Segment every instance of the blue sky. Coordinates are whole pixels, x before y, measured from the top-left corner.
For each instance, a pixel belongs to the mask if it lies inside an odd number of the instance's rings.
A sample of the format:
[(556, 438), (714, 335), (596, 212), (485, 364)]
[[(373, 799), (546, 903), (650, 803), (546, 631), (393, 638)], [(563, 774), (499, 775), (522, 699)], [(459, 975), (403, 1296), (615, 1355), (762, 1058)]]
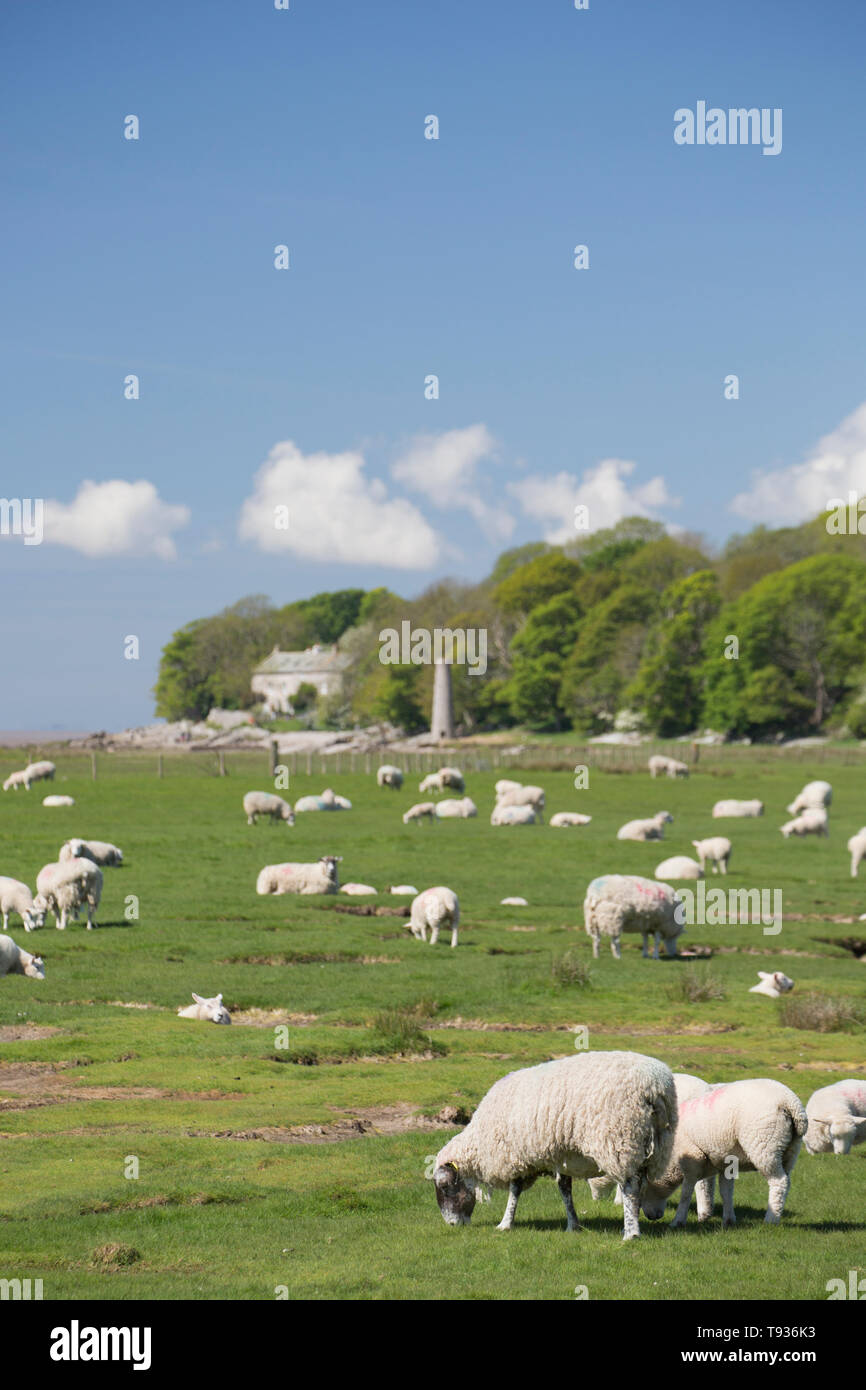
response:
[[(384, 584), (410, 596), (443, 574), (477, 580), (505, 546), (569, 533), (574, 503), (588, 502), (592, 526), (637, 509), (720, 542), (733, 530), (799, 521), (851, 485), (866, 491), (866, 384), (863, 377), (863, 62), (866, 10), (859, 0), (735, 0), (721, 9), (689, 0), (556, 2), (293, 0), (287, 12), (266, 1), (77, 5), (6, 6), (0, 21), (6, 73), (2, 96), (3, 264), (3, 496), (45, 498), (45, 539), (39, 546), (0, 536), (8, 662), (0, 727), (113, 727), (149, 720), (160, 647), (179, 625), (257, 591), (283, 602), (326, 588)], [(768, 158), (758, 146), (676, 146), (674, 111), (707, 105), (783, 109), (782, 153)], [(288, 502), (289, 530), (274, 530), (273, 505)], [(123, 660), (125, 635), (140, 637), (140, 661)], [(123, 399), (126, 374), (140, 376), (140, 400)], [(140, 140), (122, 138), (126, 115), (140, 117)], [(589, 246), (589, 270), (573, 269), (575, 244)], [(723, 398), (726, 374), (740, 376), (740, 399)], [(276, 245), (289, 246), (290, 270), (274, 269)], [(427, 115), (439, 117), (439, 140), (423, 138)], [(435, 372), (441, 395), (425, 400), (424, 379)]]

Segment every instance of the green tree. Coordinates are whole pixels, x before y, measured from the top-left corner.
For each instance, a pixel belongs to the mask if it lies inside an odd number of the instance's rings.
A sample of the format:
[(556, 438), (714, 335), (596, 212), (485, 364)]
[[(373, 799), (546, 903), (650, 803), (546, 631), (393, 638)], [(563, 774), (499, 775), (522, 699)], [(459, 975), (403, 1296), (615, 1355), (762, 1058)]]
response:
[(643, 712), (650, 726), (664, 738), (695, 729), (699, 722), (703, 703), (703, 653), (708, 625), (720, 610), (720, 599), (717, 576), (711, 570), (701, 570), (671, 584), (661, 596), (661, 613), (650, 630), (640, 668), (634, 681), (625, 694), (627, 704)]
[(495, 587), (493, 595), (494, 600), (506, 614), (526, 615), (541, 603), (572, 587), (581, 574), (581, 567), (576, 561), (569, 559), (559, 550), (551, 550), (517, 569)]

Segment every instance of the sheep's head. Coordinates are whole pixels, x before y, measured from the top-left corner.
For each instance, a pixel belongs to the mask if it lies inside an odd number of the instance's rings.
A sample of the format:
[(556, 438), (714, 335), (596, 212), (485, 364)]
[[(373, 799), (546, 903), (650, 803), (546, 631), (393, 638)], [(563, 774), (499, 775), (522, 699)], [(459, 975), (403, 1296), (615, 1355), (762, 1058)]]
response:
[(41, 895), (37, 895), (33, 900), (33, 905), (22, 914), (26, 930), (33, 930), (42, 927), (45, 921), (48, 905), (46, 899)]
[(663, 1218), (668, 1198), (674, 1189), (660, 1184), (645, 1182), (641, 1189), (640, 1200), (641, 1210), (648, 1220), (657, 1221)]
[(24, 963), (24, 972), (25, 976), (36, 979), (44, 980), (45, 976), (44, 962), (41, 956), (30, 956), (28, 960)]
[(866, 1125), (866, 1117), (845, 1116), (835, 1120), (822, 1120), (810, 1118), (809, 1126), (804, 1139), (804, 1146), (809, 1154), (818, 1154), (832, 1151), (836, 1155), (846, 1155), (858, 1138), (858, 1126)]
[(447, 1163), (436, 1168), (433, 1175), (437, 1201), (442, 1216), (446, 1223), (453, 1226), (469, 1224), (476, 1201), (475, 1185), (460, 1176), (454, 1164)]
[(209, 999), (202, 998), (193, 992), (192, 996), (195, 1002), (208, 1010), (209, 1021), (218, 1024), (231, 1024), (231, 1017), (221, 1001), (223, 997), (221, 993), (214, 997)]
[(794, 988), (795, 982), (789, 977), (781, 972), (764, 972), (758, 971), (759, 975), (762, 982), (768, 985), (775, 993), (775, 997), (790, 991)]
[(320, 858), (319, 862), (323, 867), (328, 878), (331, 882), (336, 883), (338, 878), (337, 864), (342, 861), (342, 856), (336, 856), (328, 855)]

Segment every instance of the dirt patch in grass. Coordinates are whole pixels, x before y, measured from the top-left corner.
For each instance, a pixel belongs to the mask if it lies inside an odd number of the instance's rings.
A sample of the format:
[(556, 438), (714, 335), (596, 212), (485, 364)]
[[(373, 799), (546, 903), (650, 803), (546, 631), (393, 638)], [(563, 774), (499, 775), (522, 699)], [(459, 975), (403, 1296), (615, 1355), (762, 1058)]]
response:
[(145, 1197), (121, 1201), (104, 1201), (85, 1203), (79, 1209), (79, 1214), (83, 1215), (104, 1214), (171, 1206), (200, 1206), (214, 1204), (236, 1205), (248, 1199), (237, 1196), (222, 1196), (210, 1193), (181, 1194), (155, 1194)]
[(21, 1025), (6, 1025), (0, 1026), (0, 1043), (4, 1042), (37, 1040), (57, 1034), (64, 1031), (57, 1027), (26, 1024)]
[(0, 1091), (13, 1092), (13, 1099), (0, 1097), (0, 1111), (32, 1109), (50, 1105), (98, 1100), (174, 1099), (189, 1100), (243, 1100), (243, 1093), (231, 1093), (214, 1089), (207, 1091), (180, 1091), (148, 1086), (70, 1086), (63, 1073), (76, 1063), (55, 1063), (33, 1062), (0, 1065)]
[(532, 933), (536, 931), (536, 927), (531, 926), (514, 925), (506, 928), (509, 932), (522, 933)]
[(108, 1006), (140, 1010), (152, 1010), (161, 1009), (162, 1007), (148, 1002), (130, 1001), (107, 1001)]
[(353, 905), (338, 903), (332, 904), (316, 904), (322, 910), (328, 910), (350, 915), (384, 917), (394, 917), (409, 918), (411, 910), (409, 906), (394, 907), (388, 906), (376, 906), (371, 904)]
[(226, 964), (244, 964), (275, 966), (285, 966), (332, 963), (341, 964), (400, 964), (399, 959), (382, 956), (361, 956), (343, 952), (320, 953), (308, 952), (297, 952), (288, 954), (248, 955), (222, 959), (217, 963)]
[(355, 1111), (352, 1116), (327, 1124), (311, 1124), (288, 1127), (270, 1126), (247, 1130), (201, 1131), (185, 1131), (192, 1137), (225, 1138), (236, 1140), (259, 1140), (287, 1144), (316, 1144), (356, 1139), (360, 1137), (407, 1133), (411, 1131), (452, 1129), (464, 1121), (458, 1118), (430, 1117), (417, 1113), (409, 1103), (397, 1103), (389, 1105)]
[(291, 1025), (297, 1027), (305, 1027), (317, 1021), (318, 1015), (299, 1013), (292, 1013), (277, 1009), (266, 1009), (253, 1007), (248, 1009), (233, 1011), (231, 1015), (233, 1024), (265, 1028), (281, 1025)]

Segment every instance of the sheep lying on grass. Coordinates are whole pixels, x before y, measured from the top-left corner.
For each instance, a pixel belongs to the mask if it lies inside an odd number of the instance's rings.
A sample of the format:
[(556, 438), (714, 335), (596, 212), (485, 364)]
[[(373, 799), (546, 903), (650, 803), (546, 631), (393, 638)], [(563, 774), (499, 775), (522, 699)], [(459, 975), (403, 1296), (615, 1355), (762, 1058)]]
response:
[(441, 928), (451, 928), (451, 947), (457, 947), (460, 915), (459, 902), (456, 894), (449, 887), (437, 886), (426, 890), (417, 896), (411, 904), (409, 927), (414, 937), (426, 942), (427, 927), (431, 928), (430, 945), (437, 943)]
[(833, 1152), (837, 1155), (847, 1154), (853, 1146), (866, 1142), (866, 1082), (862, 1079), (847, 1079), (815, 1091), (807, 1102), (806, 1109), (809, 1125), (804, 1140), (805, 1147), (810, 1154)]
[(655, 878), (661, 880), (696, 880), (704, 878), (704, 871), (702, 867), (697, 861), (686, 856), (674, 856), (661, 862), (654, 871)]
[(781, 833), (787, 840), (791, 835), (800, 836), (810, 834), (829, 835), (828, 817), (826, 811), (822, 809), (812, 808), (803, 811), (796, 817), (781, 827)]
[(866, 827), (862, 827), (847, 841), (847, 848), (851, 855), (851, 876), (856, 878), (858, 874), (859, 864), (866, 855)]
[(758, 985), (750, 987), (749, 991), (773, 998), (779, 998), (784, 993), (788, 992), (794, 988), (794, 981), (781, 972), (766, 972), (758, 971), (760, 981)]
[(470, 797), (466, 796), (461, 799), (446, 799), (435, 805), (435, 818), (473, 818), (477, 816), (477, 807)]
[(416, 803), (404, 813), (402, 818), (404, 825), (413, 822), (419, 823), (423, 819), (427, 819), (435, 822), (436, 818), (436, 805), (432, 802)]
[(556, 813), (550, 818), (549, 825), (553, 828), (566, 828), (583, 826), (591, 823), (592, 817), (587, 815), (571, 812)]
[(82, 908), (87, 906), (87, 930), (96, 926), (95, 914), (100, 902), (103, 883), (103, 876), (99, 867), (88, 858), (73, 858), (63, 862), (51, 863), (41, 869), (37, 878), (37, 894), (33, 905), (54, 913), (56, 929), (65, 930), (69, 915), (76, 921)]
[(295, 813), (301, 813), (315, 811), (332, 811), (344, 809), (351, 809), (351, 802), (347, 799), (334, 793), (332, 789), (327, 788), (318, 796), (307, 796), (299, 798), (296, 802), (294, 809)]
[(808, 809), (825, 809), (829, 807), (832, 801), (832, 785), (825, 781), (821, 780), (807, 783), (791, 804), (786, 807), (789, 814), (796, 817), (801, 811)]
[(643, 939), (643, 957), (648, 957), (648, 939), (651, 934), (655, 937), (654, 959), (658, 959), (660, 941), (664, 939), (666, 955), (676, 957), (676, 940), (683, 930), (684, 906), (674, 889), (668, 884), (655, 882), (639, 876), (607, 875), (592, 880), (587, 889), (583, 907), (586, 933), (592, 938), (593, 957), (598, 958), (601, 935), (610, 936), (612, 953), (616, 959), (621, 959), (621, 936), (623, 932), (640, 932)]
[(377, 771), (377, 785), (380, 787), (389, 787), (398, 791), (402, 786), (403, 782), (403, 773), (401, 769), (394, 765), (381, 765)]
[(86, 858), (101, 867), (122, 866), (123, 860), (123, 852), (116, 846), (110, 843), (94, 840), (70, 839), (61, 848), (58, 855), (58, 862), (66, 862), (75, 858)]
[(459, 769), (451, 767), (443, 767), (436, 772), (427, 775), (419, 784), (419, 792), (441, 791), (451, 789), (463, 792), (465, 788), (464, 778)]
[(266, 866), (259, 873), (255, 891), (260, 895), (292, 893), (306, 895), (337, 893), (339, 888), (338, 865), (342, 856), (324, 856), (314, 863), (296, 863), (290, 862)]
[(74, 799), (68, 795), (49, 795), (43, 798), (42, 805), (46, 807), (70, 807), (74, 805)]
[(411, 885), (405, 884), (389, 886), (388, 893), (395, 895), (402, 895), (417, 896), (418, 892), (417, 888)]
[(497, 797), (497, 810), (509, 807), (524, 806), (530, 806), (535, 812), (540, 822), (544, 823), (545, 792), (541, 787), (533, 785), (523, 785), (513, 789), (507, 790)]
[(378, 891), (372, 886), (359, 883), (349, 883), (342, 886), (339, 890), (341, 893), (351, 895), (376, 895)]
[(41, 980), (45, 978), (44, 962), (41, 956), (30, 954), (21, 948), (7, 935), (0, 935), (0, 976), (11, 974), (20, 974), (32, 978)]
[(527, 900), (522, 897), (516, 896), (514, 897), (508, 897), (504, 898), (500, 901), (500, 905), (517, 906), (528, 906)]
[(727, 873), (727, 869), (732, 850), (731, 841), (725, 837), (717, 836), (691, 842), (696, 851), (701, 868), (705, 870), (707, 862), (712, 863), (714, 874), (720, 870), (723, 875)]
[(630, 1052), (588, 1052), (512, 1072), (494, 1084), (479, 1105), (469, 1125), (438, 1151), (433, 1179), (441, 1213), (448, 1225), (469, 1224), (475, 1203), (477, 1184), (510, 1189), (506, 1210), (497, 1230), (511, 1230), (519, 1197), (541, 1176), (555, 1176), (565, 1206), (568, 1231), (579, 1229), (572, 1199), (572, 1179), (608, 1175), (623, 1188), (624, 1241), (639, 1237), (639, 1194), (644, 1181), (657, 1179), (668, 1169), (677, 1119), (677, 1101), (673, 1075), (659, 1060)]
[(673, 817), (668, 811), (661, 811), (651, 818), (630, 821), (619, 828), (617, 835), (617, 840), (631, 840), (640, 841), (659, 840), (663, 838), (665, 824), (673, 823)]
[(652, 777), (662, 774), (672, 778), (689, 776), (689, 768), (687, 764), (676, 759), (662, 755), (654, 755), (649, 758), (648, 767)]
[(711, 813), (713, 818), (730, 818), (735, 817), (742, 818), (761, 817), (764, 812), (764, 804), (758, 800), (737, 800), (729, 799), (717, 801), (714, 805)]
[(496, 806), (491, 814), (490, 821), (491, 826), (527, 825), (535, 824), (538, 818), (535, 808), (530, 805), (504, 805), (500, 803)]
[(0, 876), (0, 906), (4, 932), (8, 929), (10, 914), (14, 912), (20, 916), (26, 932), (42, 926), (45, 919), (46, 909), (34, 906), (33, 895), (28, 885), (13, 878)]
[(194, 1004), (179, 1008), (177, 1012), (178, 1017), (189, 1018), (223, 1025), (231, 1025), (231, 1017), (221, 1001), (223, 997), (221, 993), (212, 998), (206, 999), (192, 992)]
[(249, 791), (243, 797), (243, 809), (247, 816), (248, 824), (252, 825), (256, 823), (259, 816), (265, 816), (275, 820), (285, 821), (289, 826), (294, 825), (294, 817), (291, 805), (282, 798), (273, 793), (257, 791)]
[(723, 1225), (735, 1225), (731, 1160), (735, 1159), (740, 1170), (757, 1170), (768, 1180), (769, 1198), (765, 1220), (773, 1225), (780, 1221), (790, 1185), (790, 1177), (808, 1126), (806, 1111), (797, 1096), (786, 1086), (769, 1079), (741, 1080), (713, 1088), (681, 1103), (671, 1159), (663, 1175), (649, 1180), (641, 1193), (641, 1206), (650, 1220), (661, 1219), (668, 1197), (681, 1185), (681, 1195), (672, 1227), (685, 1226), (692, 1193), (697, 1182), (717, 1174), (723, 1203)]

